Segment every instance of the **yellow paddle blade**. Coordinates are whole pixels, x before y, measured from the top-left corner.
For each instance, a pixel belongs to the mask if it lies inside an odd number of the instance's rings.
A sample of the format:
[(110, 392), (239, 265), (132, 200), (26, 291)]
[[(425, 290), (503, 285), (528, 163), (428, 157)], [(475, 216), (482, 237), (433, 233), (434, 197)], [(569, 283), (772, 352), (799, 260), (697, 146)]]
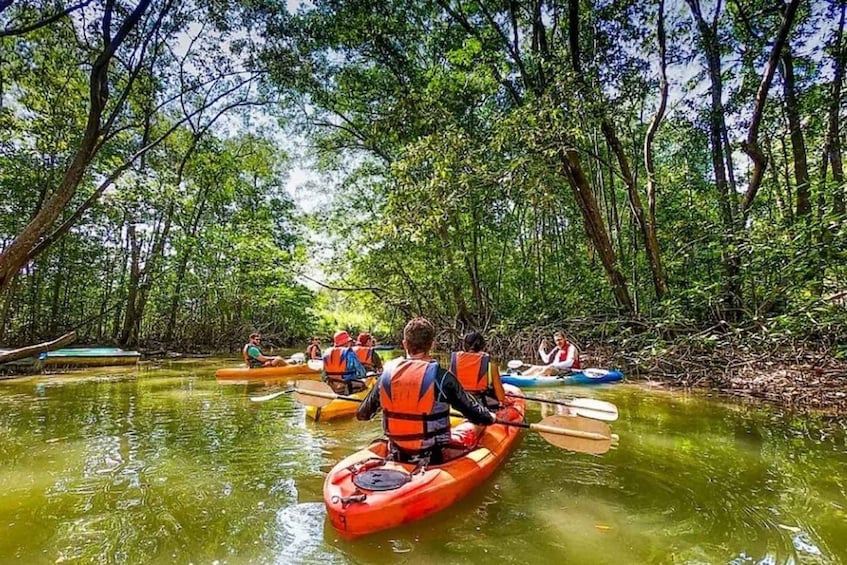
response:
[(603, 422), (576, 416), (553, 415), (543, 419), (540, 423), (529, 424), (529, 428), (539, 433), (548, 442), (558, 447), (577, 452), (600, 454), (607, 452), (611, 445), (611, 434), (609, 426)]
[(308, 406), (321, 407), (325, 406), (338, 397), (329, 385), (320, 381), (298, 380), (295, 385), (294, 397), (297, 401)]

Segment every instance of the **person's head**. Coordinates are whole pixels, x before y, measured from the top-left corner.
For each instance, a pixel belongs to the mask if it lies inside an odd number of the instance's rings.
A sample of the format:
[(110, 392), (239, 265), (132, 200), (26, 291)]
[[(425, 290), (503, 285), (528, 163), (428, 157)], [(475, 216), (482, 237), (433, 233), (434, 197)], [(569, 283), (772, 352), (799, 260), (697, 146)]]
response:
[(556, 346), (560, 347), (564, 347), (567, 341), (564, 332), (560, 331), (556, 331), (553, 336)]
[(432, 347), (435, 336), (435, 329), (432, 323), (424, 317), (417, 317), (409, 321), (404, 328), (403, 336), (404, 347), (409, 354), (413, 354), (427, 353)]
[(373, 342), (372, 336), (367, 333), (363, 332), (358, 335), (356, 345), (366, 347), (372, 346)]
[(261, 342), (261, 335), (258, 333), (251, 333), (249, 337), (249, 341), (253, 344), (257, 344)]
[(335, 347), (346, 347), (352, 344), (353, 340), (347, 331), (341, 330), (334, 334), (333, 342)]
[(321, 343), (321, 339), (319, 337), (315, 336), (314, 335), (311, 339), (311, 343), (315, 345), (319, 345)]
[(485, 346), (485, 340), (482, 334), (478, 332), (470, 332), (464, 336), (462, 347), (465, 352), (480, 352), (484, 350)]

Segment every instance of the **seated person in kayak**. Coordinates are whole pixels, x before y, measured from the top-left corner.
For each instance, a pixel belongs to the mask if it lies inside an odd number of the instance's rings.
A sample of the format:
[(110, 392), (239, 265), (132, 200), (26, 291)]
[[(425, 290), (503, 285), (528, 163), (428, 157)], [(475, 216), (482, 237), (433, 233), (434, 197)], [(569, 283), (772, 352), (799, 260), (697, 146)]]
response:
[(323, 360), (322, 379), (327, 382), (336, 394), (344, 394), (348, 395), (366, 389), (363, 379), (366, 377), (366, 369), (359, 360), (352, 347), (353, 340), (347, 331), (337, 331), (333, 339), (334, 346), (328, 349), (324, 355)]
[[(431, 464), (439, 464), (459, 456), (476, 445), (475, 425), (488, 425), (496, 422), (496, 415), (485, 408), (464, 390), (454, 375), (441, 367), (430, 355), (436, 332), (431, 322), (424, 318), (414, 318), (405, 326), (403, 345), (408, 357), (389, 361), (376, 384), (357, 411), (357, 420), (368, 420), (383, 409), (383, 429), (388, 439), (391, 452), (401, 461), (427, 461)], [(450, 415), (451, 406), (461, 412), (469, 421), (451, 430)]]
[(482, 334), (478, 332), (472, 332), (465, 335), (462, 344), (463, 351), (452, 353), (451, 357), (450, 372), (454, 374), (465, 391), (475, 396), (478, 400), (489, 408), (494, 409), (505, 403), (506, 399), (500, 378), (499, 370), (491, 360), (489, 354), (484, 351), (486, 343)]
[(359, 333), (356, 344), (353, 349), (357, 356), (368, 372), (374, 372), (381, 373), (383, 369), (383, 363), (380, 357), (375, 350), (375, 342), (372, 336), (367, 333)]
[(261, 340), (261, 336), (258, 332), (250, 334), (248, 343), (242, 349), (242, 354), (246, 365), (249, 368), (285, 366), (289, 364), (281, 357), (277, 356), (272, 357), (264, 355), (259, 347)]
[(538, 352), (545, 365), (538, 365), (530, 366), (527, 370), (523, 371), (523, 375), (528, 376), (555, 376), (567, 374), (573, 370), (581, 368), (579, 356), (579, 351), (576, 346), (568, 341), (563, 332), (555, 332), (554, 339), (556, 345), (551, 351), (547, 352), (546, 349), (547, 342), (545, 338), (539, 347)]
[(310, 338), (310, 343), (307, 348), (306, 352), (306, 356), (307, 360), (318, 360), (322, 359), (322, 355), (320, 347), (321, 339), (315, 336)]

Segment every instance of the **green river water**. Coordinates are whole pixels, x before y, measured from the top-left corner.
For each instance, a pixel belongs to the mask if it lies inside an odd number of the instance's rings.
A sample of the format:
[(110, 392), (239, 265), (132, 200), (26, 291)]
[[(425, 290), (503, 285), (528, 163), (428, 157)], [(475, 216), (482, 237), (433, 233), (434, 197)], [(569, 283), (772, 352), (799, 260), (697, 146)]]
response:
[[(536, 394), (554, 397), (576, 394), (616, 402), (622, 415), (611, 427), (621, 440), (608, 454), (593, 456), (562, 451), (528, 431), (506, 464), (479, 489), (447, 511), (411, 525), (350, 542), (342, 540), (326, 522), (321, 490), (325, 474), (339, 458), (364, 446), (381, 432), (379, 422), (306, 423), (303, 408), (287, 395), (265, 403), (249, 402), (249, 396), (274, 390), (263, 385), (218, 384), (212, 372), (223, 361), (203, 360), (0, 381), (0, 563), (622, 563), (846, 563), (847, 557), (847, 449), (844, 421), (795, 416), (783, 411), (695, 396), (652, 391), (628, 383), (595, 388), (548, 389)], [(543, 417), (538, 404), (529, 403), (528, 421)]]

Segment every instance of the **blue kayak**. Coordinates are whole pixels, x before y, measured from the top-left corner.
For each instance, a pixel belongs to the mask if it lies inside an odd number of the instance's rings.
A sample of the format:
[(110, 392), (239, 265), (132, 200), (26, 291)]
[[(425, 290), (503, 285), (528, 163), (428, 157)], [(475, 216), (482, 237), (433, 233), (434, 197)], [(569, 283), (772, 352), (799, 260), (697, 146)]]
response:
[(573, 385), (599, 384), (616, 382), (622, 379), (624, 375), (620, 371), (590, 368), (560, 376), (526, 376), (516, 373), (505, 373), (501, 374), (501, 379), (502, 383), (522, 387), (539, 387)]

